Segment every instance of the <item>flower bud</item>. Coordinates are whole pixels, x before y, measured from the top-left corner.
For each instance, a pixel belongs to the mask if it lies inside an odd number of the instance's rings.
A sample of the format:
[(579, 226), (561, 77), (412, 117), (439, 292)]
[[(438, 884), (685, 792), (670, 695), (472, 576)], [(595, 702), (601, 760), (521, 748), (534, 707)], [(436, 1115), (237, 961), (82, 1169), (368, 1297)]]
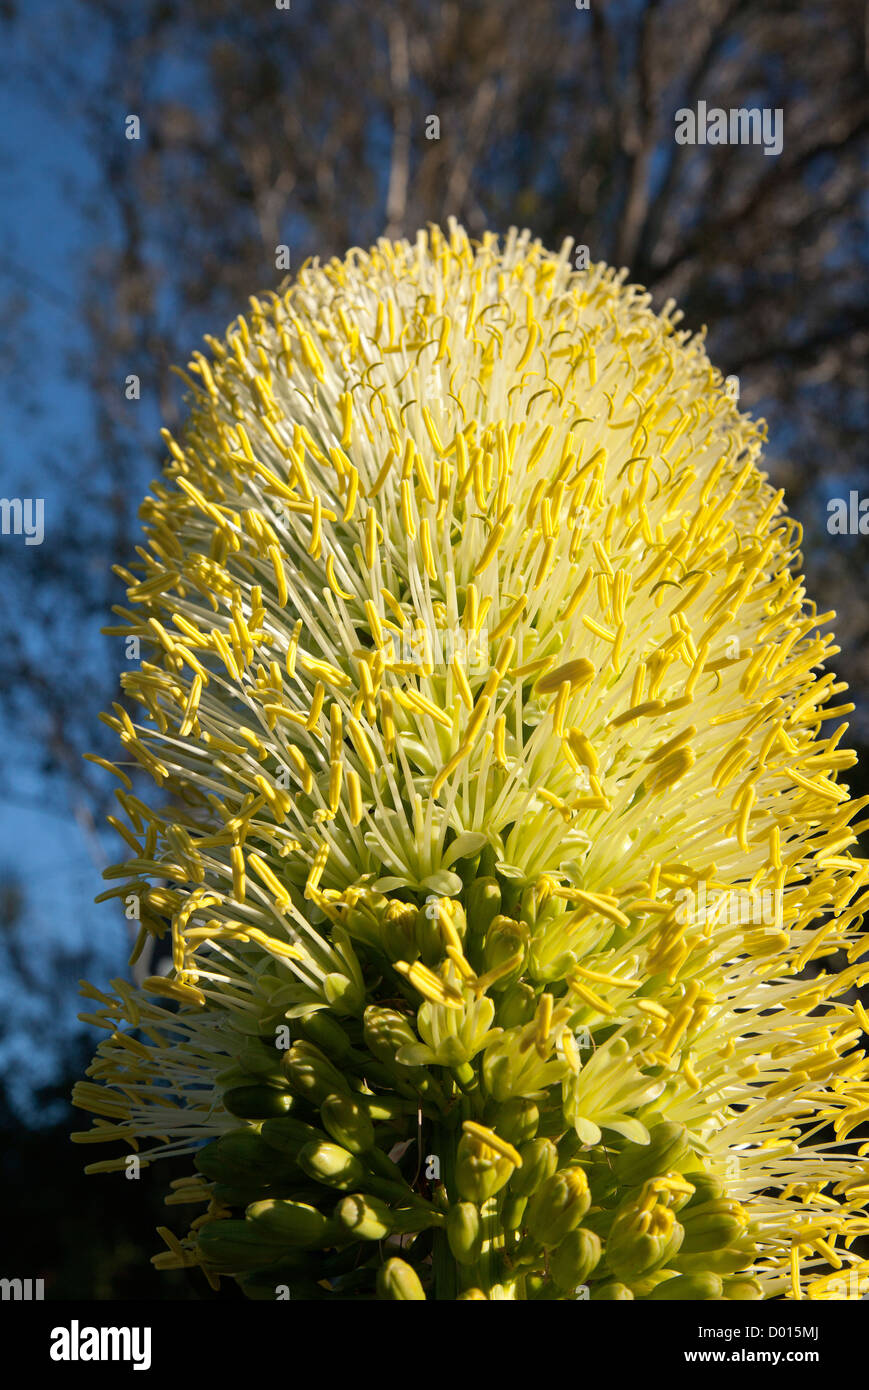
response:
[(412, 963), (419, 957), (420, 951), (416, 933), (417, 909), (415, 905), (397, 900), (391, 900), (383, 916), (383, 945), (390, 959)]
[(722, 1292), (722, 1279), (716, 1274), (709, 1272), (701, 1274), (683, 1274), (662, 1280), (645, 1297), (651, 1301), (676, 1301), (680, 1300), (701, 1301), (721, 1298)]
[(439, 904), (431, 900), (415, 910), (413, 937), (417, 954), (425, 965), (430, 967), (435, 966), (445, 958), (445, 948), (443, 936), (438, 918), (439, 912)]
[(282, 1065), (289, 1086), (296, 1095), (317, 1105), (333, 1093), (347, 1092), (349, 1089), (342, 1073), (337, 1070), (321, 1050), (312, 1043), (297, 1041), (285, 1054)]
[(266, 1141), (254, 1129), (240, 1129), (227, 1132), (198, 1151), (193, 1158), (196, 1169), (210, 1180), (235, 1185), (267, 1183), (276, 1179), (286, 1170), (286, 1163)]
[(395, 1229), (390, 1208), (381, 1200), (367, 1194), (355, 1193), (344, 1197), (335, 1210), (335, 1217), (347, 1234), (356, 1240), (379, 1241), (392, 1234)]
[(350, 938), (383, 951), (383, 918), (391, 901), (382, 894), (371, 890), (357, 891), (355, 904), (344, 912), (343, 923)]
[(236, 1086), (225, 1092), (222, 1097), (224, 1108), (232, 1115), (238, 1118), (253, 1120), (263, 1120), (287, 1114), (293, 1107), (293, 1096), (286, 1090), (273, 1086), (264, 1084), (258, 1085)]
[(425, 1301), (425, 1294), (418, 1276), (413, 1268), (406, 1262), (398, 1258), (391, 1258), (384, 1263), (378, 1271), (376, 1283), (377, 1295), (381, 1300)]
[(317, 1045), (330, 1059), (341, 1062), (351, 1050), (351, 1043), (343, 1027), (326, 1010), (319, 1010), (303, 1020), (301, 1026), (305, 1039)]
[(544, 1247), (550, 1248), (558, 1245), (568, 1233), (579, 1225), (590, 1204), (590, 1194), (585, 1174), (580, 1167), (571, 1167), (555, 1173), (544, 1181), (532, 1198), (528, 1208), (526, 1224), (533, 1238)]
[(600, 1238), (592, 1232), (583, 1228), (577, 1228), (567, 1234), (561, 1242), (550, 1254), (550, 1271), (557, 1285), (564, 1291), (571, 1291), (584, 1282), (588, 1276), (597, 1266), (601, 1258), (602, 1248)]
[(460, 1139), (457, 1147), (455, 1168), (456, 1184), (460, 1198), (479, 1204), (503, 1188), (517, 1168), (513, 1162), (488, 1144), (476, 1134), (465, 1131)]
[(493, 918), (485, 937), (483, 953), (483, 967), (486, 972), (499, 969), (511, 961), (516, 961), (510, 971), (493, 982), (490, 988), (499, 992), (505, 990), (509, 984), (516, 980), (521, 972), (526, 956), (529, 937), (527, 925), (500, 913)]
[(332, 1094), (321, 1103), (320, 1114), (324, 1127), (335, 1141), (353, 1154), (361, 1154), (372, 1148), (374, 1141), (374, 1129), (367, 1112), (363, 1105), (349, 1094)]
[(649, 1145), (630, 1144), (614, 1159), (613, 1168), (618, 1184), (622, 1187), (638, 1186), (650, 1179), (679, 1168), (679, 1164), (688, 1155), (687, 1130), (683, 1124), (661, 1122), (651, 1128)]
[(515, 1038), (508, 1035), (499, 1038), (483, 1052), (482, 1070), (484, 1083), (489, 1096), (496, 1102), (504, 1102), (520, 1094), (519, 1079), (519, 1071), (521, 1059), (517, 1051)]
[(752, 1278), (725, 1278), (723, 1282), (723, 1295), (727, 1300), (738, 1301), (755, 1301), (763, 1298), (762, 1289), (758, 1281)]
[(251, 1222), (235, 1219), (208, 1221), (197, 1230), (197, 1243), (200, 1255), (205, 1263), (223, 1272), (231, 1272), (258, 1269), (269, 1263), (270, 1258), (277, 1258), (278, 1252), (273, 1243), (269, 1245)]
[(680, 1271), (686, 1273), (698, 1273), (710, 1271), (723, 1275), (733, 1275), (743, 1271), (753, 1262), (754, 1248), (750, 1242), (746, 1241), (734, 1246), (683, 1254), (680, 1250), (677, 1261)]
[(446, 1226), (448, 1242), (453, 1256), (460, 1265), (471, 1265), (478, 1261), (482, 1252), (483, 1236), (481, 1219), (479, 1209), (473, 1202), (463, 1201), (451, 1206), (447, 1215)]
[(312, 1142), (301, 1149), (296, 1157), (298, 1165), (306, 1175), (319, 1182), (331, 1187), (345, 1190), (359, 1185), (365, 1179), (366, 1171), (360, 1160), (341, 1146), (330, 1142)]
[(682, 1252), (687, 1255), (716, 1250), (732, 1244), (744, 1233), (747, 1223), (746, 1213), (739, 1204), (727, 1198), (721, 1198), (695, 1206), (687, 1207), (679, 1214), (685, 1230)]
[(419, 1045), (419, 1039), (405, 1017), (395, 1010), (372, 1005), (365, 1010), (363, 1028), (365, 1043), (375, 1057), (386, 1063), (393, 1063), (400, 1047), (407, 1045)]
[(613, 1281), (602, 1285), (593, 1285), (590, 1297), (592, 1301), (626, 1301), (633, 1300), (634, 1296), (630, 1288), (621, 1283)]
[(522, 981), (518, 981), (507, 988), (499, 997), (497, 1016), (499, 1027), (510, 1028), (524, 1026), (533, 1019), (537, 1005), (537, 997), (532, 986)]
[(262, 1139), (269, 1148), (294, 1160), (303, 1146), (314, 1141), (325, 1141), (328, 1137), (326, 1133), (314, 1126), (301, 1121), (290, 1115), (267, 1120), (262, 1126), (260, 1133)]
[(723, 1183), (712, 1175), (707, 1173), (687, 1173), (684, 1179), (694, 1187), (694, 1192), (685, 1204), (686, 1216), (688, 1209), (700, 1206), (712, 1201), (716, 1201), (726, 1197), (726, 1189)]
[(538, 1138), (529, 1141), (519, 1147), (523, 1165), (515, 1171), (512, 1177), (510, 1190), (512, 1196), (529, 1197), (538, 1190), (542, 1183), (556, 1172), (558, 1165), (558, 1151), (554, 1143), (548, 1138)]
[(521, 1097), (514, 1097), (498, 1107), (496, 1112), (498, 1133), (511, 1144), (520, 1145), (533, 1138), (537, 1131), (540, 1117), (539, 1107), (534, 1100)]
[(480, 948), (492, 921), (501, 909), (501, 891), (497, 880), (492, 877), (480, 877), (473, 882), (466, 894), (467, 941), (469, 950), (475, 951)]
[(283, 1199), (267, 1199), (250, 1204), (246, 1211), (246, 1224), (252, 1227), (261, 1241), (268, 1245), (314, 1248), (326, 1244), (335, 1233), (334, 1223), (322, 1213), (309, 1204)]
[(675, 1221), (672, 1211), (659, 1203), (649, 1210), (638, 1204), (633, 1204), (618, 1214), (612, 1226), (606, 1248), (607, 1264), (617, 1277), (632, 1282), (666, 1264), (679, 1249), (684, 1235), (682, 1226)]

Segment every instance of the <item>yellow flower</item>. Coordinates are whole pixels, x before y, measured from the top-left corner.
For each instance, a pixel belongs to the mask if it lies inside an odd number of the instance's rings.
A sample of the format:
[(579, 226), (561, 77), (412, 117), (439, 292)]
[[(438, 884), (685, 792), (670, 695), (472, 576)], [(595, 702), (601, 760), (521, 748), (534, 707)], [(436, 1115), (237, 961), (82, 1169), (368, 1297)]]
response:
[[(839, 778), (856, 760), (840, 743), (849, 706), (827, 664), (838, 649), (798, 577), (800, 530), (759, 468), (764, 429), (741, 414), (671, 304), (655, 316), (646, 293), (603, 265), (574, 273), (568, 243), (553, 255), (523, 232), (473, 243), (457, 225), (304, 268), (287, 292), (260, 299), (188, 366), (191, 417), (142, 511), (149, 547), (129, 570), (120, 633), (144, 643), (146, 658), (122, 680), (137, 717), (118, 704), (108, 718), (124, 749), (161, 787), (157, 805), (118, 787), (128, 859), (108, 872), (110, 896), (139, 899), (142, 931), (171, 941), (172, 973), (108, 994), (86, 987), (108, 1036), (75, 1102), (100, 1117), (81, 1141), (122, 1140), (151, 1157), (193, 1152), (208, 1138), (231, 1195), (289, 1184), (302, 1124), (317, 1130), (327, 1090), (352, 1091), (376, 1127), (369, 1177), (402, 1231), (434, 1231), (434, 1265), (420, 1254), (408, 1294), (381, 1274), (380, 1296), (468, 1296), (549, 1297), (548, 1263), (510, 1183), (480, 1201), (481, 1260), (451, 1269), (441, 1207), (429, 1203), (414, 1156), (421, 1123), (453, 1204), (457, 1113), (508, 1143), (532, 1140), (539, 1119), (559, 1149), (553, 1192), (587, 1171), (594, 1210), (557, 1268), (584, 1268), (600, 1240), (591, 1297), (647, 1297), (673, 1279), (734, 1297), (829, 1297), (831, 1273), (867, 1280), (851, 1239), (869, 1231), (867, 1159), (851, 1135), (869, 1116), (864, 1010), (846, 1000), (869, 976), (860, 928), (869, 864), (853, 857), (861, 810)], [(235, 1274), (256, 1269), (256, 1238), (210, 1184), (196, 1178), (180, 1191), (209, 1203), (206, 1219), (158, 1262), (196, 1262), (220, 1274), (207, 1249), (238, 1250)], [(712, 1249), (674, 1248), (672, 1206), (737, 1201), (748, 1231)], [(613, 1164), (677, 1127), (680, 1167), (649, 1171), (651, 1208), (612, 1182)], [(342, 1275), (312, 1258), (306, 1278), (340, 1292)], [(376, 1005), (384, 1032), (373, 1055), (362, 1016)], [(743, 912), (685, 910), (738, 895)], [(613, 1223), (630, 1234), (609, 1264), (605, 1248)], [(385, 1156), (401, 1137), (415, 1146), (403, 1168)], [(222, 1243), (196, 1232), (231, 1218)], [(632, 1282), (630, 1248), (638, 1231), (645, 1244)], [(289, 1072), (278, 1054), (293, 1039)], [(845, 951), (846, 969), (823, 968)]]

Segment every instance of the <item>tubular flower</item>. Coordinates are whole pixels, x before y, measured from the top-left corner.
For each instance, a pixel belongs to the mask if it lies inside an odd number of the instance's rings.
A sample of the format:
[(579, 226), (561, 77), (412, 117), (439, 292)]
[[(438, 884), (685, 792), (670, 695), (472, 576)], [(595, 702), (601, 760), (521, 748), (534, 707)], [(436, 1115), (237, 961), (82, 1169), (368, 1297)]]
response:
[[(850, 1000), (869, 976), (859, 918), (869, 898), (869, 863), (853, 857), (864, 802), (848, 799), (841, 683), (826, 668), (837, 649), (798, 577), (800, 531), (759, 467), (764, 429), (741, 413), (671, 303), (654, 315), (645, 292), (602, 264), (580, 272), (522, 232), (475, 244), (455, 225), (304, 268), (286, 292), (259, 300), (187, 367), (191, 417), (141, 511), (149, 544), (129, 571), (117, 634), (138, 639), (145, 658), (121, 679), (128, 701), (105, 718), (161, 794), (142, 800), (120, 766), (115, 824), (130, 851), (103, 895), (139, 903), (139, 953), (150, 935), (171, 947), (170, 974), (86, 992), (107, 1035), (74, 1101), (97, 1118), (79, 1142), (120, 1141), (144, 1162), (187, 1155), (193, 1171), (173, 1181), (167, 1203), (205, 1208), (154, 1263), (237, 1277), (251, 1296), (484, 1299), (837, 1298), (869, 1289), (869, 1268), (852, 1246), (868, 1229), (866, 1013)], [(124, 1168), (123, 1154), (90, 1170)]]

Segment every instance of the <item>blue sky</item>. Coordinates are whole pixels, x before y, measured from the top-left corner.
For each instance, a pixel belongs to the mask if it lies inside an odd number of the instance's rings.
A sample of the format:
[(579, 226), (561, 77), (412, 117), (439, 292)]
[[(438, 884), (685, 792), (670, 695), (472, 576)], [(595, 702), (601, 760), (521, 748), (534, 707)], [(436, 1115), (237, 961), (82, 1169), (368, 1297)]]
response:
[[(76, 275), (91, 232), (78, 214), (79, 195), (96, 189), (96, 170), (77, 121), (52, 108), (19, 71), (19, 64), (34, 56), (13, 37), (7, 48), (0, 97), (0, 303), (21, 288), (28, 295), (32, 311), (15, 322), (1, 350), (27, 354), (29, 396), (15, 389), (0, 390), (0, 490), (3, 496), (45, 498), (46, 545), (52, 544), (51, 521), (69, 495), (63, 467), (82, 452), (93, 425), (88, 397), (69, 369), (68, 354), (85, 345), (73, 308)], [(0, 727), (0, 877), (10, 868), (22, 876), (28, 896), (27, 953), (38, 975), (56, 968), (62, 950), (94, 948), (109, 975), (122, 969), (127, 951), (124, 927), (116, 908), (92, 904), (103, 883), (64, 790), (47, 784), (37, 763), (37, 750)], [(9, 990), (9, 978), (0, 970), (7, 1034), (0, 1048), (0, 1061), (22, 1097), (28, 1085), (50, 1081), (54, 1057), (77, 1008), (74, 988), (67, 988), (60, 1028), (44, 1017), (44, 1002)], [(26, 566), (33, 553), (19, 537), (3, 537), (0, 543), (20, 548), (15, 562)], [(44, 13), (47, 36), (56, 4), (36, 1), (29, 14)], [(23, 1025), (36, 1026), (47, 1045), (35, 1048)], [(26, 29), (30, 39), (42, 26), (30, 23)], [(77, 187), (75, 200), (65, 194), (69, 183)], [(51, 648), (44, 654), (50, 670)]]

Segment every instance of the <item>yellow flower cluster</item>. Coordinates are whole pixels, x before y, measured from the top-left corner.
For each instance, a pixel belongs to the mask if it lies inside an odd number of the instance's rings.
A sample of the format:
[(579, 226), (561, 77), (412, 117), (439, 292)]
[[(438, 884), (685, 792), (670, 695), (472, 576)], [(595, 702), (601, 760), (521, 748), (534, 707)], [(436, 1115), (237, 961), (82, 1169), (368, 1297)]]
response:
[[(419, 1259), (392, 1260), (375, 1276), (380, 1297), (548, 1297), (550, 1246), (562, 1291), (590, 1278), (591, 1297), (650, 1297), (672, 1279), (706, 1278), (706, 1297), (836, 1297), (845, 1275), (865, 1293), (869, 1268), (850, 1248), (869, 1228), (866, 1146), (849, 1138), (869, 1117), (869, 1068), (859, 1044), (869, 1018), (850, 998), (869, 978), (859, 920), (869, 897), (869, 864), (852, 856), (862, 808), (838, 779), (855, 755), (839, 746), (849, 709), (826, 663), (837, 651), (798, 574), (800, 530), (758, 466), (764, 430), (740, 413), (671, 303), (655, 316), (645, 292), (601, 264), (581, 273), (523, 233), (473, 244), (456, 224), (302, 269), (287, 292), (259, 300), (187, 367), (191, 417), (141, 512), (149, 543), (129, 571), (119, 633), (144, 643), (149, 657), (121, 680), (129, 702), (104, 718), (161, 794), (146, 801), (120, 766), (116, 828), (130, 851), (104, 898), (135, 895), (141, 906), (140, 952), (150, 934), (171, 941), (172, 974), (89, 992), (107, 1036), (75, 1101), (99, 1117), (81, 1141), (152, 1141), (141, 1157), (199, 1152), (200, 1140), (245, 1144), (247, 1182), (182, 1181), (171, 1200), (207, 1200), (207, 1213), (164, 1259), (230, 1273), (261, 1268), (242, 1251), (303, 1223), (262, 1204), (332, 1194), (362, 1184), (317, 1231), (328, 1261), (304, 1277), (326, 1292), (349, 1230), (415, 1232)], [(305, 1181), (256, 1165), (253, 1141), (290, 1135), (290, 1122), (315, 1129), (318, 1153), (294, 1152)], [(441, 1173), (433, 1192), (386, 1154), (428, 1122)], [(684, 911), (685, 897), (709, 892), (777, 902), (775, 921)], [(703, 1219), (681, 1220), (707, 1198), (726, 1257), (704, 1259)], [(384, 1142), (355, 1154), (350, 1138), (370, 1121)], [(631, 1168), (645, 1150), (659, 1167)]]

